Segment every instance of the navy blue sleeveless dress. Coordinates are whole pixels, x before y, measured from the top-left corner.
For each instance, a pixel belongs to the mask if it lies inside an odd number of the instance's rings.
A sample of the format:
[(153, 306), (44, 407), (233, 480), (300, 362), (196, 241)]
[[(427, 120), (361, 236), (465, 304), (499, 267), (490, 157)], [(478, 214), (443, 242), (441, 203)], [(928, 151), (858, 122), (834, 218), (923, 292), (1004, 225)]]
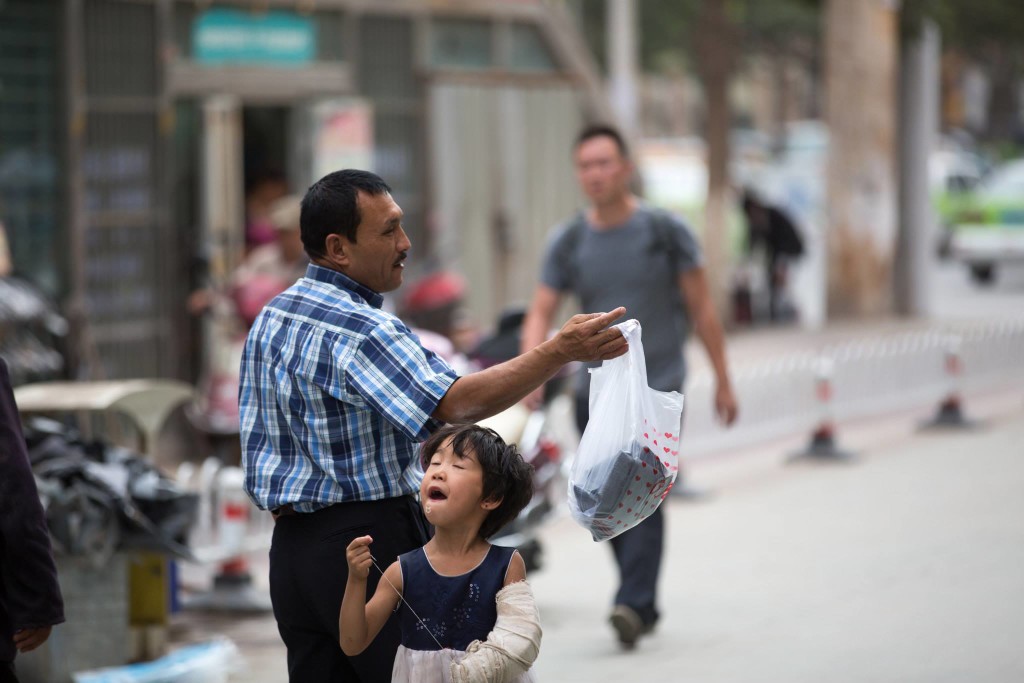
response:
[[(491, 546), (486, 556), (478, 566), (464, 574), (456, 576), (443, 576), (434, 571), (422, 548), (399, 556), (402, 573), (404, 602), (400, 603), (399, 612), (403, 646), (413, 650), (439, 650), (438, 642), (445, 648), (464, 651), (473, 640), (484, 640), (493, 628), (497, 617), (496, 606), (496, 594), (502, 587), (515, 548)], [(413, 611), (422, 619), (422, 623), (414, 616)]]
[[(462, 658), (467, 647), (475, 640), (485, 640), (494, 627), (497, 619), (496, 597), (504, 582), (508, 567), (515, 549), (492, 545), (482, 562), (469, 572), (458, 576), (443, 576), (434, 571), (421, 548), (399, 557), (403, 580), (403, 600), (398, 608), (402, 640), (397, 652), (393, 670), (392, 683), (451, 683), (450, 666)], [(510, 683), (535, 683), (528, 671), (513, 678)], [(423, 623), (413, 615), (413, 610), (422, 619)]]

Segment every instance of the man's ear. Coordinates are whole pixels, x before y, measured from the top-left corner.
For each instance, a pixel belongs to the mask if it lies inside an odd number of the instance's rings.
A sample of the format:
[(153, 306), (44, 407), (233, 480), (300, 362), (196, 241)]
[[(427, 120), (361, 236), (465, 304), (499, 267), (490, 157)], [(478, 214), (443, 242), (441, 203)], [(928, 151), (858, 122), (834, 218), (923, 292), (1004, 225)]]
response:
[(325, 258), (334, 265), (340, 268), (347, 268), (351, 263), (351, 244), (344, 236), (337, 234), (329, 234), (325, 240)]
[(490, 511), (495, 509), (500, 506), (503, 501), (503, 498), (490, 498), (482, 501), (481, 503), (481, 507), (486, 510)]

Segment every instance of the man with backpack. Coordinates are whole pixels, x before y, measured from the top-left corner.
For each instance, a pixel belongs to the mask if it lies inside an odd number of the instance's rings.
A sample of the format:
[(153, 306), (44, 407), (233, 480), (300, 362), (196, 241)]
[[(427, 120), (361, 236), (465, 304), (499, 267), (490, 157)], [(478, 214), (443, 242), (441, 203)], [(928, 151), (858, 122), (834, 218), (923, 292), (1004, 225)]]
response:
[[(556, 231), (547, 248), (538, 285), (523, 326), (522, 350), (529, 350), (545, 340), (563, 296), (574, 294), (584, 310), (611, 310), (623, 304), (642, 326), (649, 384), (654, 390), (682, 391), (685, 378), (684, 344), (691, 325), (707, 350), (716, 377), (715, 408), (719, 419), (728, 426), (737, 418), (737, 405), (728, 374), (723, 332), (711, 299), (699, 245), (689, 228), (676, 217), (646, 204), (629, 189), (633, 169), (623, 137), (611, 126), (597, 125), (585, 128), (576, 139), (574, 158), (578, 180), (591, 205)], [(641, 524), (611, 540), (621, 579), (609, 620), (625, 650), (633, 648), (640, 637), (652, 630), (658, 618), (656, 593), (664, 536), (664, 521), (660, 508)], [(580, 375), (576, 393), (576, 419), (581, 433), (588, 420), (589, 374), (585, 368)]]

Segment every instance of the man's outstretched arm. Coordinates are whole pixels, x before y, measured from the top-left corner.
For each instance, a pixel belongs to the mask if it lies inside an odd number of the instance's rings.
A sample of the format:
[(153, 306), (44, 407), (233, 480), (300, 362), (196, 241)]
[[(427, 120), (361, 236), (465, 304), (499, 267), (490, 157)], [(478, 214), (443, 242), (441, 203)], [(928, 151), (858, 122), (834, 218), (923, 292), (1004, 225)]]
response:
[(518, 402), (556, 373), (562, 366), (571, 361), (591, 361), (611, 359), (625, 354), (629, 347), (620, 330), (608, 327), (625, 313), (625, 309), (621, 307), (607, 313), (580, 314), (572, 317), (553, 338), (506, 362), (459, 378), (449, 389), (433, 413), (433, 417), (449, 423), (469, 423), (492, 416)]

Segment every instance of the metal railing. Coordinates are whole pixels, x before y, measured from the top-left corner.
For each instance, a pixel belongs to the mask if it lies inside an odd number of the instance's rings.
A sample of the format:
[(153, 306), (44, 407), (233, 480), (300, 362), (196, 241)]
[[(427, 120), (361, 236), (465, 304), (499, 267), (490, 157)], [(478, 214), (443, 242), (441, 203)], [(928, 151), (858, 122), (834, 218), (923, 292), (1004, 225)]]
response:
[[(708, 370), (694, 375), (686, 390), (686, 452), (692, 458), (771, 439), (812, 430), (820, 414), (815, 393), (815, 377), (822, 358), (832, 359), (832, 409), (836, 421), (883, 416), (893, 412), (935, 405), (951, 391), (997, 389), (1024, 380), (1024, 318), (1016, 318), (938, 326), (925, 330), (897, 333), (825, 346), (818, 350), (801, 351), (734, 369), (733, 382), (741, 408), (740, 420), (729, 430), (718, 425), (713, 413), (714, 378)], [(946, 355), (956, 346), (963, 367), (961, 379), (955, 380), (945, 371)]]

